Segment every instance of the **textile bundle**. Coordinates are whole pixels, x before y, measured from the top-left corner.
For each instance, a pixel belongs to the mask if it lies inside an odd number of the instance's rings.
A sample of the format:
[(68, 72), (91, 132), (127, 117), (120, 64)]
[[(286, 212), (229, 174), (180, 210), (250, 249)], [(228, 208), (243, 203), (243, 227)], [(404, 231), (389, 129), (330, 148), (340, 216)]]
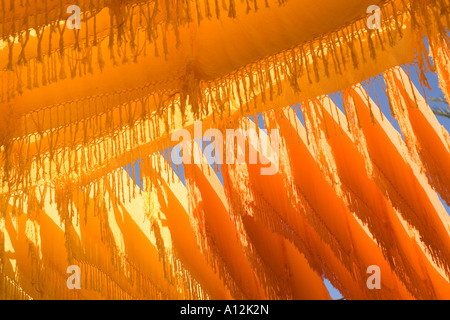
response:
[[(450, 219), (443, 203), (450, 205), (450, 136), (431, 111), (424, 93), (429, 86), (427, 74), (436, 72), (445, 99), (450, 102), (449, 0), (256, 0), (0, 0), (0, 241), (0, 299), (329, 299), (324, 277), (347, 299), (450, 299)], [(261, 176), (262, 163), (208, 163), (202, 145), (192, 142), (192, 150), (200, 155), (201, 163), (174, 164), (169, 154), (178, 143), (170, 138), (173, 133), (183, 128), (195, 136), (195, 123), (200, 120), (204, 129), (255, 129), (259, 137), (267, 137), (273, 128), (279, 130), (278, 172)], [(367, 288), (367, 268), (373, 264), (381, 269), (381, 290)], [(81, 290), (69, 290), (67, 268), (73, 264), (81, 269)], [(79, 28), (69, 29), (67, 8), (72, 5), (80, 7), (81, 21)], [(368, 28), (368, 6), (379, 6), (381, 22), (378, 28)], [(396, 130), (380, 107), (384, 96), (402, 134)], [(248, 141), (248, 148), (264, 158), (260, 145)], [(257, 122), (263, 118), (264, 130)]]

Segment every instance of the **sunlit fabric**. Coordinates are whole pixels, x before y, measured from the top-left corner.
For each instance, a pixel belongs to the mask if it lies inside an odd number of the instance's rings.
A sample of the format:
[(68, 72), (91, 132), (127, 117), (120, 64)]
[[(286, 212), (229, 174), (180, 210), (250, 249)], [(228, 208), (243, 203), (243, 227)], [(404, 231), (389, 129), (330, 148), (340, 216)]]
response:
[[(450, 136), (429, 107), (424, 91), (430, 86), (426, 75), (434, 71), (446, 100), (450, 102), (449, 0), (151, 0), (78, 0), (1, 0), (0, 13), (0, 299), (331, 299), (323, 280), (327, 278), (345, 299), (450, 299), (450, 218), (444, 204), (450, 205)], [(276, 174), (260, 175), (266, 164), (234, 163), (208, 164), (202, 141), (193, 141), (191, 148), (202, 162), (178, 165), (171, 161), (172, 133), (185, 128), (195, 137), (195, 121), (202, 121), (203, 129), (254, 129), (265, 141), (271, 129), (279, 129), (279, 153), (269, 155), (279, 163)], [(69, 29), (67, 7), (74, 4), (81, 8), (81, 29)], [(81, 289), (69, 289), (67, 268), (73, 264), (81, 269)], [(381, 289), (368, 288), (368, 267), (375, 265), (381, 269)], [(367, 7), (374, 5), (380, 7), (381, 28), (369, 29)], [(399, 128), (398, 132), (381, 109), (383, 96)], [(248, 139), (248, 149), (266, 161), (260, 145)]]

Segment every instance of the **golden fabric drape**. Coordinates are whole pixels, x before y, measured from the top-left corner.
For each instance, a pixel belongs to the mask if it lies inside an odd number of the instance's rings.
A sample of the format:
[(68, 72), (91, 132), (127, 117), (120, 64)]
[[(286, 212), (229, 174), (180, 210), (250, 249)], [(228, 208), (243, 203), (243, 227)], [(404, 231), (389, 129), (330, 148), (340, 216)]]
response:
[[(423, 93), (428, 86), (427, 73), (435, 71), (446, 100), (450, 101), (449, 0), (296, 0), (164, 0), (78, 0), (81, 11), (81, 29), (67, 29), (69, 0), (2, 0), (0, 8), (0, 299), (330, 299), (322, 278), (328, 279), (346, 299), (450, 299), (450, 219), (443, 203), (450, 205), (450, 136), (432, 112)], [(260, 137), (277, 128), (280, 134), (279, 169), (275, 175), (260, 175), (261, 163), (209, 165), (198, 142), (191, 145), (203, 158), (202, 164), (172, 165), (168, 150), (179, 142), (170, 140), (174, 130), (187, 129), (194, 137), (194, 121), (200, 121), (206, 129), (255, 129)], [(382, 273), (382, 289), (370, 290), (366, 284), (368, 266), (378, 265)], [(80, 291), (67, 289), (68, 265), (80, 266), (82, 283)], [(395, 130), (381, 109), (378, 96), (384, 95), (403, 135)], [(369, 29), (367, 6), (380, 6), (381, 28)], [(247, 117), (257, 114), (264, 118), (266, 132)], [(139, 170), (124, 171), (124, 167), (138, 159)], [(248, 148), (264, 156), (260, 148), (249, 141)]]

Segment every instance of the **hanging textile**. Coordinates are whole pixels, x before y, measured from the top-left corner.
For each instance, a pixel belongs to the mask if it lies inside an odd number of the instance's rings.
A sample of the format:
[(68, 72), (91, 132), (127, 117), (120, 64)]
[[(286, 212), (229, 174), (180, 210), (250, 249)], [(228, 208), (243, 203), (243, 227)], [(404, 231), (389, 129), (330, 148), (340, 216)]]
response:
[[(449, 0), (298, 0), (164, 0), (80, 0), (75, 3), (64, 0), (6, 0), (0, 2), (0, 252), (0, 299), (330, 299), (323, 279), (327, 279), (347, 299), (450, 299), (450, 218), (445, 206), (450, 206), (450, 135), (429, 108), (426, 92), (430, 85), (429, 74), (435, 72), (446, 101), (450, 100)], [(208, 129), (254, 131), (258, 141), (268, 141), (269, 156), (260, 144), (247, 136), (244, 163), (209, 162), (204, 140), (195, 141), (198, 120), (202, 125), (201, 137)], [(183, 129), (191, 135), (190, 149), (197, 162), (174, 164), (170, 154), (179, 142), (171, 136)], [(374, 291), (367, 287), (367, 267), (377, 265), (382, 273), (382, 288)], [(67, 267), (80, 267), (81, 289), (69, 290)], [(75, 11), (66, 10), (74, 4), (80, 13), (79, 27), (69, 29)], [(393, 127), (381, 105), (387, 104), (399, 130)], [(377, 13), (381, 19), (377, 29), (368, 26)], [(268, 163), (276, 166), (275, 174), (263, 175)], [(213, 139), (215, 145), (229, 152), (227, 142)], [(278, 130), (279, 140), (274, 150), (272, 130)], [(251, 153), (260, 161), (251, 164)], [(373, 5), (380, 11), (367, 13)]]

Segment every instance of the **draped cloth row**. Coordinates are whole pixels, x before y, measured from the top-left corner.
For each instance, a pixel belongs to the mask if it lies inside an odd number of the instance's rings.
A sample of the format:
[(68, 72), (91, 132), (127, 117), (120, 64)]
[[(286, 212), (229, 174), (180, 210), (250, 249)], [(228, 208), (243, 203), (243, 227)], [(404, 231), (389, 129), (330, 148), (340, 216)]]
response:
[[(348, 299), (450, 298), (450, 221), (440, 198), (450, 206), (450, 137), (429, 108), (423, 93), (428, 84), (426, 72), (436, 72), (447, 102), (450, 96), (449, 0), (356, 0), (280, 1), (194, 0), (140, 1), (78, 0), (82, 12), (81, 29), (70, 30), (65, 26), (67, 1), (10, 0), (1, 2), (0, 13), (0, 119), (0, 298), (47, 298), (258, 299), (330, 298), (322, 279), (327, 278)], [(212, 167), (205, 163), (176, 167), (160, 153), (176, 144), (169, 135), (182, 127), (193, 133), (194, 120), (202, 120), (203, 128), (255, 128), (260, 136), (267, 134), (246, 117), (261, 112), (266, 128), (280, 130), (279, 171), (273, 176), (260, 176), (261, 165), (229, 164)], [(366, 269), (377, 264), (383, 273), (383, 290), (368, 290)], [(81, 266), (82, 290), (67, 290), (67, 265)], [(381, 29), (368, 30), (366, 8), (375, 4), (381, 8)], [(380, 109), (380, 97), (384, 95), (401, 130), (400, 136)], [(126, 173), (122, 167), (139, 159), (139, 172)], [(414, 84), (411, 78), (418, 77), (420, 85)], [(134, 183), (142, 179), (143, 189)]]

